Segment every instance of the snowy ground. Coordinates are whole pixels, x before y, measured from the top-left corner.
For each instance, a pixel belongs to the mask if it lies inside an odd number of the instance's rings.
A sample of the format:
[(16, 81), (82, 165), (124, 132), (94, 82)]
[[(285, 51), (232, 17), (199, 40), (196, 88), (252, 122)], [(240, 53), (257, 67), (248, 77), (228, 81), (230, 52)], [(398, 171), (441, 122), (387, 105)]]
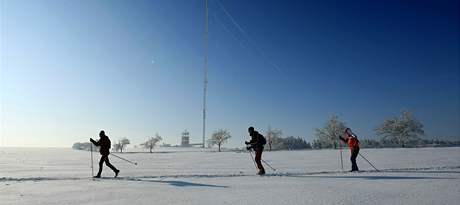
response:
[[(111, 162), (121, 170), (119, 179), (111, 179), (113, 174), (106, 166), (103, 173), (104, 179), (95, 180), (91, 179), (90, 152), (53, 148), (0, 148), (0, 204), (162, 204), (360, 204), (460, 204), (460, 148), (387, 149), (364, 149), (360, 152), (371, 161), (382, 172), (375, 172), (362, 158), (358, 158), (358, 166), (366, 172), (356, 173), (344, 173), (340, 171), (339, 150), (323, 150), (264, 152), (264, 159), (278, 170), (274, 172), (267, 167), (268, 176), (255, 176), (255, 169), (248, 153), (224, 152), (203, 152), (199, 149), (182, 149), (176, 148), (164, 149), (157, 153), (115, 153), (122, 157), (138, 162), (138, 166), (132, 165), (111, 156)], [(344, 150), (344, 164), (346, 171), (350, 168), (348, 151)], [(96, 170), (98, 154), (94, 153), (95, 165)]]

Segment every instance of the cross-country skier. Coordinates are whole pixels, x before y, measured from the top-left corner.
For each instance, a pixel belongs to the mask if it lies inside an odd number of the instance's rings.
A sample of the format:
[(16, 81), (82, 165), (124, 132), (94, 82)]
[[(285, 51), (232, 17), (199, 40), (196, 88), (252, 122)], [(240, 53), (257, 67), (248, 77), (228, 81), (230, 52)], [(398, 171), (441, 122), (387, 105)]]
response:
[(259, 132), (255, 131), (253, 127), (249, 127), (248, 130), (249, 133), (251, 137), (251, 139), (248, 143), (246, 140), (245, 144), (250, 146), (247, 147), (248, 150), (253, 149), (255, 152), (255, 161), (259, 170), (258, 174), (260, 175), (264, 175), (265, 174), (265, 170), (261, 162), (263, 149), (264, 149), (264, 145), (266, 144), (266, 140), (263, 135), (262, 136)]
[(350, 161), (351, 159), (352, 167), (351, 172), (355, 171), (359, 171), (356, 161), (356, 159), (359, 153), (360, 148), (359, 147), (359, 141), (356, 135), (352, 132), (350, 128), (346, 128), (344, 134), (346, 135), (346, 139), (341, 136), (338, 137), (343, 141), (343, 142), (348, 144), (349, 148), (350, 148), (351, 154)]
[(99, 164), (99, 170), (97, 174), (94, 178), (100, 178), (103, 167), (103, 165), (104, 161), (106, 165), (113, 170), (115, 174), (115, 178), (117, 177), (120, 171), (113, 166), (110, 162), (108, 156), (110, 154), (111, 142), (108, 136), (106, 136), (104, 130), (101, 130), (99, 134), (100, 140), (96, 141), (91, 138), (90, 139), (91, 142), (96, 146), (100, 146), (100, 154), (102, 155)]

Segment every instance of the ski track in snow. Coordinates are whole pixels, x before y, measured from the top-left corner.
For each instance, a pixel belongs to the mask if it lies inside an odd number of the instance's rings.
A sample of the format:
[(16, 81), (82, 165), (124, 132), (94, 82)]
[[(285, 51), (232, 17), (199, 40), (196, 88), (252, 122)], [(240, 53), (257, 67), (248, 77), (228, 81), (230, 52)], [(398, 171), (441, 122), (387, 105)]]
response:
[[(96, 181), (101, 180), (114, 180), (137, 181), (141, 182), (150, 179), (180, 178), (218, 178), (241, 177), (245, 177), (258, 176), (254, 174), (250, 174), (240, 173), (238, 174), (203, 174), (175, 175), (169, 175), (147, 176), (132, 176), (134, 177), (127, 176), (123, 177), (123, 176), (115, 178), (111, 177), (94, 178), (80, 177), (27, 177), (23, 178), (5, 177), (0, 177), (0, 182), (7, 182), (11, 181), (20, 182), (30, 181), (37, 182), (43, 181), (66, 180), (91, 180), (91, 179)], [(383, 169), (378, 171), (374, 170), (362, 170), (354, 174), (379, 173), (448, 173), (460, 173), (460, 166), (443, 166), (441, 167), (429, 167), (390, 169)], [(343, 171), (319, 171), (317, 172), (276, 172), (264, 175), (258, 177), (294, 177), (299, 176), (320, 175), (343, 174), (347, 174), (351, 172)], [(432, 179), (450, 179), (452, 178), (432, 177)]]

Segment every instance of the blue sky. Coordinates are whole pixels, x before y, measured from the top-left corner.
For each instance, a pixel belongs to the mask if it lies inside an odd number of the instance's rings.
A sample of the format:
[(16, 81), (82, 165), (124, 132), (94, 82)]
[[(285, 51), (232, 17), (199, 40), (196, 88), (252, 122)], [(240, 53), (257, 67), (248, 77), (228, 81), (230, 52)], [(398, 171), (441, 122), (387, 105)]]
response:
[[(440, 136), (460, 139), (460, 82), (459, 1), (345, 1), (209, 0), (209, 52), (208, 137), (217, 128), (228, 128), (233, 137), (227, 146), (233, 147), (240, 146), (247, 136), (247, 127), (252, 125), (263, 132), (269, 127), (282, 129), (285, 135), (302, 136), (311, 141), (315, 129), (322, 126), (331, 115), (337, 115), (362, 138), (372, 138), (375, 134), (373, 130), (385, 119), (398, 115), (403, 110), (411, 111), (424, 124), (427, 137)], [(204, 1), (167, 0), (155, 1), (18, 1), (1, 0), (0, 96), (1, 100), (1, 143), (7, 146), (69, 146), (73, 143), (97, 136), (99, 130), (103, 128), (114, 141), (127, 136), (135, 145), (157, 132), (164, 137), (166, 143), (177, 144), (183, 130), (188, 128), (195, 143), (201, 140), (203, 72)]]

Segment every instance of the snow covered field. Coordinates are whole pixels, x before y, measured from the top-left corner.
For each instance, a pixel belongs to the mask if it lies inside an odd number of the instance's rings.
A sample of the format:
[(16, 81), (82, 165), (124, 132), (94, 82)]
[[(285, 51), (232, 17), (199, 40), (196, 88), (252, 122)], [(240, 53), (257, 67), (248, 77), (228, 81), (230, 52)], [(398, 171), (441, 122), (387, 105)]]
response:
[[(362, 158), (358, 157), (358, 164), (361, 170), (367, 171), (359, 173), (341, 173), (340, 168), (339, 150), (320, 150), (265, 152), (263, 158), (275, 168), (275, 172), (266, 167), (268, 175), (261, 177), (255, 175), (256, 171), (248, 153), (225, 152), (219, 153), (195, 149), (163, 148), (152, 154), (146, 153), (131, 153), (115, 154), (139, 163), (137, 167), (111, 156), (111, 162), (122, 171), (118, 179), (112, 179), (113, 174), (110, 169), (104, 166), (103, 179), (94, 180), (90, 178), (90, 152), (56, 148), (0, 148), (0, 204), (180, 204), (379, 204), (460, 204), (460, 148), (383, 149), (364, 149), (360, 152), (383, 172), (375, 172)], [(344, 170), (350, 170), (349, 151), (344, 149)], [(94, 152), (95, 168), (96, 172), (99, 154)]]

